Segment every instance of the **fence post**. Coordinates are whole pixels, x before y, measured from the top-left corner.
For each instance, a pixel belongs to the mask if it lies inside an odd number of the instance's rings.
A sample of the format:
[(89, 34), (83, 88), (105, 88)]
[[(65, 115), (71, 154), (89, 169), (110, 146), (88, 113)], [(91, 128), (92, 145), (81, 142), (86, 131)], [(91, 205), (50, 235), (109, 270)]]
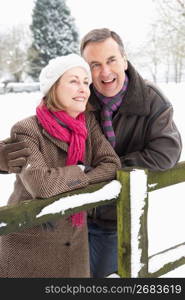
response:
[(122, 188), (119, 197), (117, 201), (117, 218), (118, 238), (118, 273), (120, 277), (126, 278), (130, 278), (131, 276), (131, 227), (130, 204), (130, 172), (128, 171), (119, 170), (118, 172), (117, 170), (117, 180), (119, 180), (122, 186)]
[(138, 197), (138, 201), (141, 201), (142, 203), (140, 207), (140, 223), (138, 239), (139, 243), (140, 257), (140, 263), (141, 267), (138, 273), (138, 277), (141, 278), (148, 277), (148, 224), (147, 220), (148, 216), (148, 176), (149, 178), (148, 170), (144, 169), (146, 170), (140, 170), (136, 172), (139, 180), (138, 184), (142, 185), (138, 188), (138, 193), (139, 193)]
[(148, 174), (147, 170), (137, 169), (132, 169), (128, 170), (121, 170), (117, 172), (117, 178), (121, 183), (122, 187), (121, 192), (117, 201), (117, 209), (118, 243), (118, 274), (122, 277), (147, 277), (148, 271), (148, 238), (147, 223), (148, 201)]

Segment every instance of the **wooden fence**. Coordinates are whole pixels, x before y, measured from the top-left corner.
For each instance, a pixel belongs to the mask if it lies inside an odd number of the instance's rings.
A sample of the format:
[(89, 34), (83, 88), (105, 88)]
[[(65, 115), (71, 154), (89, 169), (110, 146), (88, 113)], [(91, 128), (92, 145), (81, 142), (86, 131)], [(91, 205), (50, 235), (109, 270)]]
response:
[[(169, 261), (153, 272), (149, 272), (149, 263), (166, 253), (185, 247), (185, 243), (180, 244), (148, 257), (148, 229), (147, 231), (148, 198), (149, 194), (156, 190), (179, 183), (185, 182), (185, 162), (180, 162), (173, 168), (163, 172), (153, 172), (141, 169), (124, 169), (117, 171), (117, 180), (91, 185), (81, 189), (57, 195), (47, 199), (37, 199), (25, 201), (17, 205), (0, 207), (0, 235), (4, 235), (9, 233), (18, 231), (66, 216), (82, 210), (85, 210), (112, 202), (116, 201), (117, 207), (118, 248), (118, 273), (120, 277), (128, 278), (135, 277), (158, 277), (184, 264), (185, 264), (185, 256), (179, 257), (173, 261)], [(65, 203), (74, 203), (71, 207)]]
[(117, 203), (118, 225), (118, 272), (121, 277), (159, 277), (176, 268), (184, 264), (185, 264), (185, 254), (174, 261), (170, 261), (154, 272), (149, 272), (149, 265), (154, 259), (172, 251), (176, 250), (185, 245), (185, 243), (180, 244), (155, 254), (150, 257), (148, 255), (148, 231), (147, 220), (149, 200), (149, 194), (156, 190), (180, 183), (185, 182), (185, 162), (179, 163), (173, 168), (163, 172), (152, 172), (147, 170), (143, 170), (119, 171), (117, 177), (123, 186)]

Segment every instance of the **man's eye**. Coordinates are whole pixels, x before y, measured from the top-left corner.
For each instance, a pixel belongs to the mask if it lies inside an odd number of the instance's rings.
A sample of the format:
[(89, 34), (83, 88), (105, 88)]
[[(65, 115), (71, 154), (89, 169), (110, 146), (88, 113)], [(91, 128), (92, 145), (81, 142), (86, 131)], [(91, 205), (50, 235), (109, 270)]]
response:
[(91, 66), (92, 70), (93, 69), (98, 67), (100, 65), (98, 64), (94, 64), (92, 65)]
[(89, 85), (89, 82), (87, 81), (84, 82), (85, 85)]

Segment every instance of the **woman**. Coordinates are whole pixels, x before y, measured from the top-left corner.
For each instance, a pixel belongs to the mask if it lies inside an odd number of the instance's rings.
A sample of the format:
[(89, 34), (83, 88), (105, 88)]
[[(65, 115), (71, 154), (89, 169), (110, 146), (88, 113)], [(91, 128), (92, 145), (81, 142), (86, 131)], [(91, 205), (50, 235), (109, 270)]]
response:
[[(12, 128), (11, 133), (16, 134), (19, 141), (27, 141), (32, 152), (26, 165), (16, 179), (14, 190), (9, 200), (8, 204), (15, 204), (21, 201), (33, 198), (46, 198), (57, 194), (86, 186), (90, 184), (115, 178), (116, 169), (120, 166), (119, 159), (110, 145), (103, 135), (92, 114), (85, 112), (86, 106), (90, 92), (89, 87), (91, 76), (88, 64), (79, 56), (74, 53), (66, 56), (54, 58), (40, 73), (40, 87), (43, 94), (43, 100), (36, 110), (36, 115), (19, 122)], [(54, 227), (46, 230), (43, 226), (36, 226), (18, 233), (9, 234), (1, 238), (0, 268), (2, 277), (90, 277), (89, 267), (88, 246), (86, 219), (85, 212), (79, 212), (69, 217), (65, 217), (54, 223)]]

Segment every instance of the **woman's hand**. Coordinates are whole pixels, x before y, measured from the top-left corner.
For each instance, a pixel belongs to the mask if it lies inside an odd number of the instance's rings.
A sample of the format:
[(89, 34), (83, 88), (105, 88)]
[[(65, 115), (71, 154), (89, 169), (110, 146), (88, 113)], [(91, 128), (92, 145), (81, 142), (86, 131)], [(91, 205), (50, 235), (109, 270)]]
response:
[(9, 173), (20, 173), (22, 169), (22, 167), (26, 165), (27, 161), (27, 157), (28, 158), (30, 154), (30, 150), (28, 147), (27, 143), (23, 141), (21, 142), (16, 142), (16, 135), (12, 138), (14, 139), (10, 138), (2, 142), (0, 142), (0, 169), (1, 171), (5, 171)]

